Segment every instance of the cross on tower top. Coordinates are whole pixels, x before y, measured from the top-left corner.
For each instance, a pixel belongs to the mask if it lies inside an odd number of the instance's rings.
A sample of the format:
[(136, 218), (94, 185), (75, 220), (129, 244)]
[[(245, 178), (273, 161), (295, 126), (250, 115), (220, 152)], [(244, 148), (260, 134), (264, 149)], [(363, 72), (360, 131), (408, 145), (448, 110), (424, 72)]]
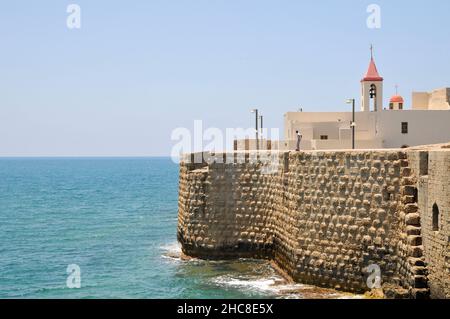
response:
[(372, 44), (370, 47), (371, 57), (369, 67), (367, 72), (365, 76), (362, 80), (363, 81), (383, 81), (383, 79), (379, 74), (377, 68), (375, 64), (373, 53), (374, 48)]

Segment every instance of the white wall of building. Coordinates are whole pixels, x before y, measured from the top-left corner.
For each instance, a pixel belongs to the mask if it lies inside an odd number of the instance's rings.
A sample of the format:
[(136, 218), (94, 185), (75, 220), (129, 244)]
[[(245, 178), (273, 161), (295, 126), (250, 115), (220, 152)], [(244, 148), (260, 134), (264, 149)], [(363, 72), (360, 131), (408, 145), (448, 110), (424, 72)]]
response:
[(415, 110), (446, 110), (450, 109), (450, 88), (444, 88), (440, 89), (436, 89), (431, 92), (412, 92), (412, 108)]
[[(378, 148), (399, 148), (405, 146), (413, 146), (448, 142), (450, 138), (450, 110), (384, 110), (377, 112), (356, 112), (355, 116), (356, 122), (355, 143), (357, 149)], [(303, 136), (301, 149), (342, 149), (351, 148), (350, 122), (352, 118), (352, 112), (294, 112), (285, 114), (285, 137), (289, 137), (284, 145), (289, 149), (295, 149), (296, 141), (296, 131), (299, 130)], [(408, 123), (408, 134), (402, 134), (402, 122)], [(321, 135), (327, 135), (329, 140), (321, 140)]]
[[(388, 148), (397, 148), (405, 145), (410, 146), (415, 146), (429, 144), (442, 143), (450, 141), (450, 110), (406, 110), (402, 111), (384, 111), (379, 114), (378, 127), (379, 135), (383, 142), (383, 147)], [(408, 134), (402, 134), (401, 130), (402, 122), (408, 122)]]

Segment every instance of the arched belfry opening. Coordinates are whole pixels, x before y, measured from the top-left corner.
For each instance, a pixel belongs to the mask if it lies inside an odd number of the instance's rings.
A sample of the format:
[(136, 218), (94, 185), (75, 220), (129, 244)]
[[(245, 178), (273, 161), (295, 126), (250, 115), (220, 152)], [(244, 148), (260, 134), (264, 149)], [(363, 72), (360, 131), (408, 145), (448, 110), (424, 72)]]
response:
[(370, 87), (369, 91), (370, 105), (370, 109), (376, 111), (377, 109), (376, 101), (377, 93), (377, 89), (375, 84), (371, 84)]
[(432, 209), (432, 225), (433, 231), (439, 231), (439, 220), (440, 214), (438, 205), (435, 202)]
[(375, 84), (371, 84), (369, 92), (369, 95), (371, 99), (375, 99), (376, 97), (376, 86)]

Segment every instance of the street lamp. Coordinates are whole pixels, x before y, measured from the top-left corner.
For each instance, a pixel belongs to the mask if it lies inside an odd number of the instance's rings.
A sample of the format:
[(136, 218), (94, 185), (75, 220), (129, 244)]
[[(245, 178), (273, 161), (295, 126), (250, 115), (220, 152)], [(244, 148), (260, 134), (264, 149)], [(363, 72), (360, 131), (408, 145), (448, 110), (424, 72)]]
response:
[(251, 113), (255, 113), (255, 124), (256, 140), (256, 147), (258, 151), (259, 149), (259, 144), (258, 127), (258, 109), (255, 109), (251, 110)]
[(350, 124), (350, 126), (352, 130), (352, 149), (355, 149), (355, 129), (356, 125), (355, 118), (355, 99), (347, 99), (346, 103), (348, 104), (352, 104), (352, 120)]
[(261, 115), (259, 116), (260, 124), (261, 140), (263, 144), (264, 135), (263, 137), (263, 115)]

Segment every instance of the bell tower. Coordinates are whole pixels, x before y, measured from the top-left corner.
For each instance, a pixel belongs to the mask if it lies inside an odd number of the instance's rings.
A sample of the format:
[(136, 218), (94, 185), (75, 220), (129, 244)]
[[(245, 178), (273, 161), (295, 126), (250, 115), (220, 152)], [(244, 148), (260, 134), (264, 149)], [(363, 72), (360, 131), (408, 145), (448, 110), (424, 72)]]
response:
[(361, 111), (367, 112), (371, 111), (375, 111), (375, 112), (383, 110), (383, 78), (379, 74), (374, 60), (373, 53), (373, 46), (371, 46), (371, 59), (367, 73), (361, 81), (362, 90), (361, 107)]

